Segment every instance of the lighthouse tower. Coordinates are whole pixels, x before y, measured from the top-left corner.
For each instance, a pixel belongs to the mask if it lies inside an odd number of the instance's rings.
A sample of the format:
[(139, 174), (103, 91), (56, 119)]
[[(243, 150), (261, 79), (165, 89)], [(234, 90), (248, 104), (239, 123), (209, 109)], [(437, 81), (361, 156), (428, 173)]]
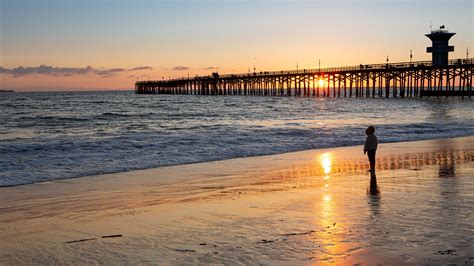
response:
[(433, 66), (443, 66), (448, 65), (448, 53), (454, 51), (454, 46), (449, 46), (448, 42), (451, 37), (455, 35), (455, 33), (451, 33), (446, 30), (444, 25), (436, 30), (432, 30), (430, 34), (425, 34), (432, 42), (432, 47), (427, 47), (427, 53), (432, 53), (432, 62)]

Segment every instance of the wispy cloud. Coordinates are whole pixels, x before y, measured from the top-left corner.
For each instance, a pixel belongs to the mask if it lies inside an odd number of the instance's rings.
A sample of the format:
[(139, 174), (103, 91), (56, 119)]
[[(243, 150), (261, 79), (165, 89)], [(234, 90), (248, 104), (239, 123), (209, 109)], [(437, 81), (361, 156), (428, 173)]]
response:
[(210, 67), (201, 68), (204, 70), (210, 70), (215, 69), (220, 67), (208, 66)]
[(14, 68), (8, 69), (9, 68), (0, 67), (0, 74), (7, 74), (12, 75), (15, 77), (19, 77), (29, 75), (37, 75), (60, 76), (89, 75), (94, 75), (103, 77), (107, 77), (114, 76), (121, 73), (131, 72), (135, 71), (152, 70), (153, 68), (149, 66), (142, 66), (130, 68), (129, 69), (123, 68), (94, 68), (90, 66), (84, 67), (56, 67), (45, 65), (41, 65), (36, 67), (24, 67), (22, 66)]
[(129, 71), (133, 71), (146, 70), (153, 70), (153, 68), (149, 66), (138, 66), (140, 67), (136, 67), (129, 69)]
[(172, 70), (179, 71), (185, 70), (189, 70), (191, 68), (184, 66), (174, 66), (172, 69)]

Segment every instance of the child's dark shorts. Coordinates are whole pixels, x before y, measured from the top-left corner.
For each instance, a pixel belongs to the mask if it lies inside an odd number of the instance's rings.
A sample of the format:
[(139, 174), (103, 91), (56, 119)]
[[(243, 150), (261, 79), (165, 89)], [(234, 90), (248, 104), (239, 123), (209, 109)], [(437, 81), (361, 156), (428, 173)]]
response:
[(375, 164), (375, 160), (376, 150), (369, 150), (368, 152), (367, 150), (368, 158), (370, 163)]

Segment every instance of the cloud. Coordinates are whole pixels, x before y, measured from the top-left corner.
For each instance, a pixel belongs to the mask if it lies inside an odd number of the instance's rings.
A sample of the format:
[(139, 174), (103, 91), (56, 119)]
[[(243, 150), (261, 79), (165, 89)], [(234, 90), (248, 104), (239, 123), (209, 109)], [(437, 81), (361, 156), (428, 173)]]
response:
[(201, 68), (205, 70), (210, 70), (215, 69), (220, 67), (208, 66), (210, 67)]
[(185, 70), (189, 70), (191, 68), (184, 66), (174, 66), (172, 69), (172, 70), (179, 71)]
[(0, 74), (7, 74), (12, 75), (15, 77), (19, 77), (29, 75), (39, 75), (58, 76), (65, 77), (63, 76), (84, 75), (94, 75), (103, 77), (107, 77), (114, 76), (120, 73), (123, 73), (135, 71), (152, 70), (153, 68), (149, 66), (141, 66), (127, 69), (123, 68), (94, 68), (90, 66), (84, 67), (56, 67), (45, 65), (41, 65), (36, 67), (24, 67), (22, 66), (10, 69), (2, 67), (0, 67)]
[(153, 68), (149, 66), (138, 66), (140, 67), (136, 67), (129, 69), (129, 71), (133, 71), (146, 70), (153, 70)]

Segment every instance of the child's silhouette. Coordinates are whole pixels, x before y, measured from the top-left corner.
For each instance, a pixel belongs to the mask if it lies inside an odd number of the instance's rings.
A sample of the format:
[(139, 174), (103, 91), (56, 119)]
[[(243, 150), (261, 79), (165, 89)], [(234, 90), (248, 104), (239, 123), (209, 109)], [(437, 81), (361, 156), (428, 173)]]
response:
[(368, 153), (368, 157), (370, 165), (370, 171), (375, 174), (375, 157), (378, 144), (378, 141), (376, 136), (374, 135), (375, 129), (373, 126), (369, 126), (366, 130), (367, 137), (366, 140), (364, 147), (364, 154)]

